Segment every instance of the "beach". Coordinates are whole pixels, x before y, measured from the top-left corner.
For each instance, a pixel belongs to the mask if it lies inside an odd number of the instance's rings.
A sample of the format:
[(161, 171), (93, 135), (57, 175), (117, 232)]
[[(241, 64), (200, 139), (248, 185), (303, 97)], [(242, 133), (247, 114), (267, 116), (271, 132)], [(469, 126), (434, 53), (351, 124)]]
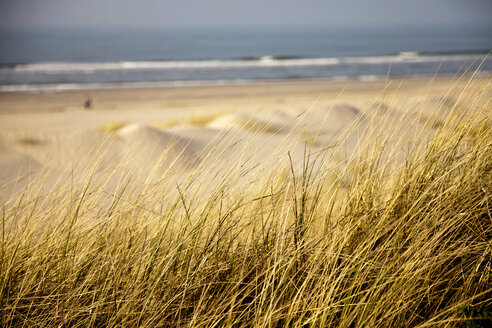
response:
[[(101, 177), (113, 176), (115, 171), (123, 170), (135, 180), (149, 179), (162, 177), (167, 170), (174, 171), (173, 176), (189, 177), (192, 171), (213, 171), (203, 167), (213, 167), (220, 172), (220, 167), (247, 160), (252, 167), (261, 162), (265, 168), (288, 159), (287, 153), (291, 154), (296, 162), (301, 162), (305, 146), (318, 150), (333, 146), (343, 136), (345, 153), (352, 154), (361, 142), (363, 131), (368, 129), (367, 116), (382, 111), (394, 121), (407, 120), (407, 131), (399, 133), (399, 140), (432, 131), (407, 113), (418, 107), (420, 112), (436, 112), (435, 107), (451, 108), (457, 96), (449, 91), (453, 86), (459, 90), (467, 84), (467, 79), (447, 78), (427, 78), (344, 82), (322, 81), (295, 81), (233, 85), (53, 92), (41, 93), (0, 93), (1, 185), (5, 200), (42, 172), (49, 185), (55, 185), (68, 177), (82, 179), (97, 157), (103, 158)], [(92, 99), (92, 107), (84, 110), (83, 101), (88, 94)], [(333, 162), (343, 161), (340, 157), (331, 156)]]

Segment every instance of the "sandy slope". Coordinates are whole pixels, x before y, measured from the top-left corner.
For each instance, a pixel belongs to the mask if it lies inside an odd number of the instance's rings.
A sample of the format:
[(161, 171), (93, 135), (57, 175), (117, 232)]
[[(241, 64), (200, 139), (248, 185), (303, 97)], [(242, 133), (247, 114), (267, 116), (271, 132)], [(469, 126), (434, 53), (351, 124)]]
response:
[(457, 95), (447, 93), (453, 81), (442, 78), (429, 84), (429, 80), (392, 81), (388, 84), (383, 81), (343, 83), (325, 82), (262, 84), (238, 86), (231, 86), (91, 91), (95, 106), (90, 112), (82, 109), (83, 92), (71, 92), (40, 94), (0, 94), (0, 190), (4, 201), (43, 171), (48, 185), (71, 179), (84, 179), (89, 169), (101, 178), (111, 176), (116, 186), (124, 175), (139, 181), (156, 181), (172, 177), (178, 181), (188, 178), (194, 174), (213, 183), (233, 167), (245, 175), (263, 174), (289, 165), (288, 152), (294, 162), (302, 162), (305, 147), (317, 151), (329, 148), (343, 140), (344, 155), (330, 157), (333, 166), (351, 156), (362, 142), (370, 142), (367, 132), (383, 114), (386, 126), (405, 119), (404, 130), (394, 132), (393, 138), (409, 140), (422, 133), (431, 133), (433, 128), (424, 125), (426, 118), (444, 115), (453, 105)]

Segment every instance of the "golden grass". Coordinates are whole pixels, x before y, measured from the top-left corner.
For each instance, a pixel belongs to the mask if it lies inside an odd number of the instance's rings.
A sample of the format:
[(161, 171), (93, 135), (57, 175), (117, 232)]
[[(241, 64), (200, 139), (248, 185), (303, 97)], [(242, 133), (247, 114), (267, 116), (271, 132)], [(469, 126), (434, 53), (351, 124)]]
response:
[(205, 112), (198, 112), (187, 116), (182, 119), (177, 119), (173, 118), (156, 124), (154, 126), (159, 129), (164, 129), (175, 126), (190, 125), (200, 126), (204, 126), (213, 121), (219, 117), (228, 113), (228, 110), (215, 110), (217, 111)]
[(16, 137), (15, 142), (17, 144), (29, 146), (33, 146), (38, 145), (42, 143), (40, 139), (36, 137), (27, 135), (22, 135), (24, 136), (20, 136)]
[(127, 125), (127, 122), (113, 121), (105, 125), (99, 127), (98, 130), (105, 133), (112, 133), (116, 132)]
[[(491, 109), (484, 97), (490, 92), (490, 81), (486, 80), (455, 91), (461, 95), (461, 105), (454, 106), (432, 134), (423, 133), (406, 149), (402, 166), (392, 163), (395, 136), (408, 127), (401, 122), (388, 128), (374, 121), (368, 134), (376, 137), (362, 141), (354, 157), (337, 169), (323, 165), (337, 150), (324, 153), (306, 151), (303, 163), (295, 163), (286, 152), (290, 168), (278, 167), (278, 174), (257, 176), (252, 184), (238, 184), (243, 171), (231, 169), (212, 191), (205, 193), (192, 177), (187, 183), (168, 181), (168, 190), (151, 184), (132, 189), (124, 182), (109, 194), (88, 177), (86, 185), (71, 185), (44, 196), (42, 186), (30, 185), (16, 201), (3, 206), (0, 278), (1, 326), (173, 327), (449, 327), (486, 325), (490, 320), (492, 305), (492, 134)], [(476, 89), (485, 89), (484, 96), (474, 96)]]
[(225, 114), (227, 112), (225, 111), (215, 111), (217, 112), (203, 113), (197, 113), (186, 118), (185, 119), (182, 123), (184, 125), (205, 125), (211, 122), (217, 118)]
[(171, 119), (155, 124), (154, 127), (160, 129), (164, 129), (179, 125), (180, 124), (180, 120), (178, 119)]

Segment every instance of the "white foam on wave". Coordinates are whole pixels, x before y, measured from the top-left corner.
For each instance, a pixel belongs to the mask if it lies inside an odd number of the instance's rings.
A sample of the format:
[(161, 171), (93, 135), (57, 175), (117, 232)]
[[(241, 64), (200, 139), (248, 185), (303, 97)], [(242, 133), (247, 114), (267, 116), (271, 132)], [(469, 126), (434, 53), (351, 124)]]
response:
[(297, 59), (292, 59), (278, 60), (271, 57), (263, 57), (258, 60), (215, 60), (193, 61), (175, 61), (119, 62), (97, 63), (71, 63), (65, 62), (39, 63), (16, 65), (14, 69), (17, 72), (32, 72), (52, 74), (79, 73), (92, 73), (97, 71), (110, 70), (145, 70), (168, 69), (202, 69), (225, 68), (269, 67), (294, 66), (311, 66), (334, 65), (338, 64), (339, 60), (335, 58)]
[(485, 56), (483, 55), (420, 55), (416, 52), (402, 52), (396, 55), (386, 56), (322, 58), (277, 59), (270, 56), (265, 56), (261, 57), (257, 60), (212, 60), (190, 61), (132, 61), (87, 63), (54, 62), (23, 64), (17, 65), (13, 68), (16, 72), (54, 74), (79, 73), (91, 74), (97, 71), (124, 70), (134, 70), (195, 69), (217, 69), (259, 67), (284, 67), (307, 66), (328, 66), (344, 64), (380, 64), (400, 62), (438, 62), (443, 60), (450, 61), (464, 61)]
[(384, 79), (384, 76), (370, 75), (362, 75), (358, 77), (358, 80), (363, 81), (375, 81), (379, 80)]

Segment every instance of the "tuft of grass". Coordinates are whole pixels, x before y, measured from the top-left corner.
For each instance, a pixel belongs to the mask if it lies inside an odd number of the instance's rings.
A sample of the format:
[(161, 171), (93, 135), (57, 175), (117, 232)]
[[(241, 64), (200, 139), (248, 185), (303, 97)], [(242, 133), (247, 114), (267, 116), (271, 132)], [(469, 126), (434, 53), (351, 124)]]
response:
[(15, 143), (22, 145), (31, 146), (33, 146), (41, 144), (42, 142), (40, 139), (32, 136), (28, 136), (27, 135), (23, 136), (20, 136), (15, 139)]
[(113, 121), (105, 125), (99, 127), (98, 130), (105, 133), (112, 133), (116, 132), (128, 124), (125, 122), (115, 121), (114, 123)]
[(187, 125), (197, 125), (202, 126), (207, 124), (211, 122), (223, 114), (222, 112), (214, 112), (212, 113), (198, 113), (190, 116), (186, 118), (182, 121), (182, 124)]
[(180, 120), (178, 119), (171, 119), (158, 123), (155, 125), (154, 126), (159, 129), (164, 129), (179, 125), (180, 124)]
[(218, 111), (206, 112), (199, 112), (188, 116), (181, 119), (170, 119), (162, 122), (155, 125), (155, 127), (162, 129), (180, 125), (187, 125), (204, 126), (213, 121), (219, 117), (228, 113), (230, 111), (224, 110), (216, 110)]
[[(20, 196), (2, 207), (2, 233), (0, 255), (0, 325), (4, 327), (22, 326), (257, 327), (383, 327), (475, 326), (488, 323), (492, 300), (492, 201), (492, 126), (489, 105), (471, 91), (483, 85), (470, 83), (461, 93), (464, 107), (453, 109), (432, 135), (423, 133), (409, 146), (405, 143), (405, 158), (400, 166), (392, 162), (397, 140), (408, 127), (407, 121), (391, 121), (390, 128), (378, 117), (371, 118), (355, 154), (335, 168), (325, 165), (338, 155), (335, 148), (323, 153), (305, 147), (303, 160), (297, 163), (289, 149), (284, 156), (287, 163), (277, 160), (271, 175), (253, 171), (245, 171), (244, 166), (231, 164), (220, 179), (213, 179), (213, 188), (208, 189), (197, 177), (207, 176), (215, 164), (205, 163), (183, 181), (165, 175), (158, 182), (132, 185), (124, 180), (110, 194), (103, 188), (105, 183), (89, 172), (85, 184), (70, 183), (45, 195), (43, 184), (30, 184)], [(243, 180), (247, 174), (253, 175), (249, 183)]]

